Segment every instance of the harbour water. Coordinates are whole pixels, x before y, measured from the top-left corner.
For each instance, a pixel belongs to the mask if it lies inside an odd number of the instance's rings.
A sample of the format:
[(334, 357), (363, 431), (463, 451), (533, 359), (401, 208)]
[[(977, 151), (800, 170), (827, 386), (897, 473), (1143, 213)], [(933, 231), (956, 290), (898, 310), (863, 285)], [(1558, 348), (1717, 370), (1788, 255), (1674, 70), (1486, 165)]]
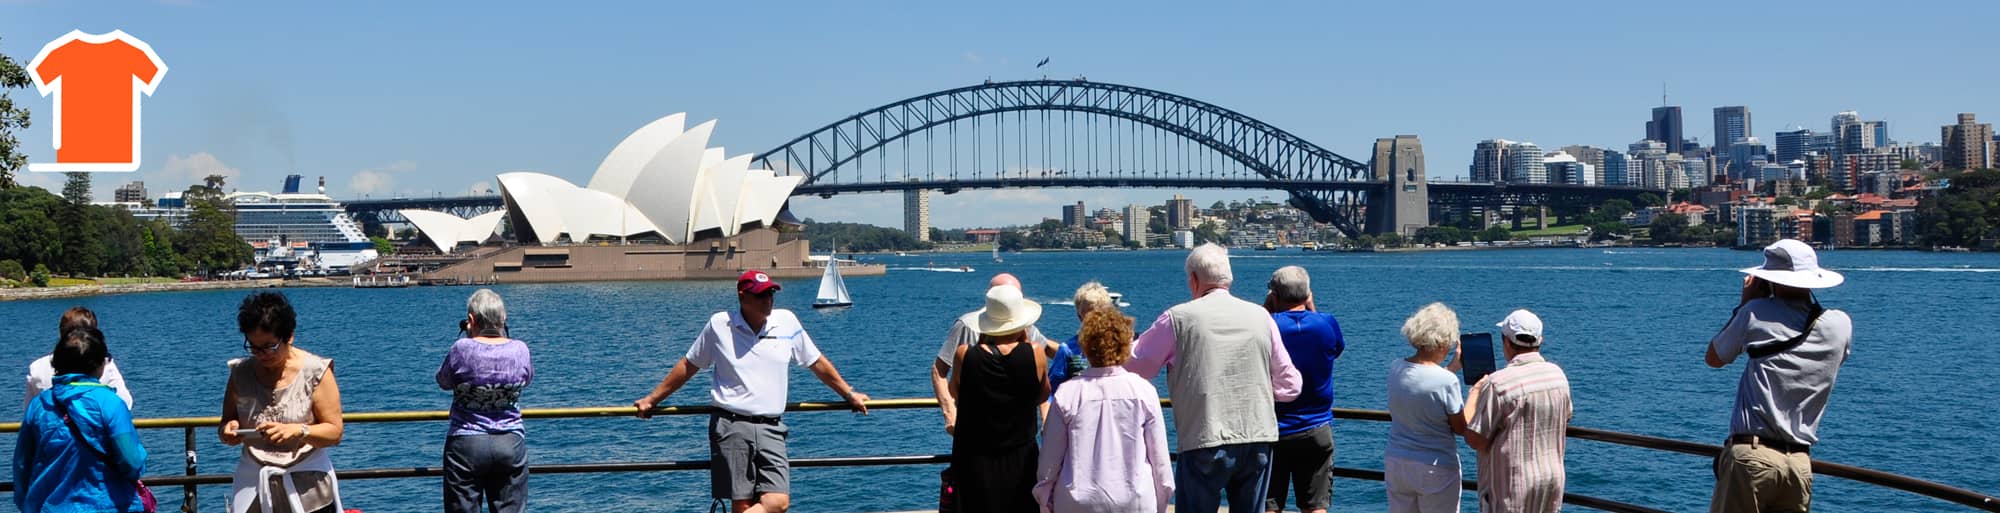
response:
[[(1393, 254), (1354, 254), (1240, 251), (1234, 259), (1238, 295), (1257, 301), (1271, 270), (1291, 263), (1311, 271), (1319, 307), (1338, 316), (1350, 342), (1335, 372), (1337, 406), (1382, 409), (1387, 362), (1410, 353), (1397, 332), (1404, 317), (1430, 300), (1456, 307), (1467, 330), (1487, 330), (1511, 308), (1533, 308), (1547, 323), (1548, 357), (1566, 368), (1574, 388), (1576, 425), (1712, 443), (1726, 435), (1727, 412), (1742, 363), (1718, 371), (1702, 365), (1703, 345), (1736, 303), (1741, 268), (1758, 263), (1758, 254), (1725, 250), (1547, 249)], [(1840, 375), (1814, 456), (1987, 492), (2000, 492), (2000, 425), (1982, 410), (1997, 392), (1991, 372), (2000, 366), (1986, 323), (2000, 316), (2000, 259), (1984, 254), (1838, 251), (1822, 253), (1822, 263), (1847, 275), (1847, 284), (1820, 295), (1825, 305), (1849, 311), (1856, 323), (1853, 355)], [(892, 270), (885, 276), (847, 279), (854, 309), (818, 311), (810, 308), (816, 280), (787, 280), (778, 305), (798, 312), (821, 349), (860, 390), (878, 398), (929, 397), (927, 369), (951, 318), (976, 306), (991, 272), (1015, 272), (1038, 301), (1065, 299), (1078, 284), (1095, 278), (1123, 294), (1141, 325), (1186, 296), (1179, 251), (1009, 254), (1001, 264), (984, 254), (863, 257), (897, 268), (972, 266), (971, 274)], [(538, 379), (522, 397), (527, 407), (626, 405), (656, 383), (687, 348), (694, 330), (711, 312), (734, 306), (731, 285), (720, 282), (497, 285), (508, 304), (512, 333), (534, 347)], [(143, 417), (216, 415), (228, 359), (242, 355), (233, 312), (244, 291), (211, 291), (0, 303), (0, 367), (20, 369), (49, 346), (60, 310), (77, 303), (96, 309)], [(404, 289), (288, 289), (300, 313), (298, 345), (333, 359), (348, 412), (446, 408), (450, 399), (431, 379), (454, 335), (470, 288), (425, 287)], [(1704, 458), (1572, 440), (1568, 460), (1569, 491), (1678, 511), (1704, 510), (1713, 477)], [(702, 419), (694, 417), (530, 421), (528, 437), (533, 463), (706, 459)], [(934, 410), (903, 410), (871, 414), (819, 413), (790, 415), (792, 457), (940, 454), (950, 447)], [(708, 479), (703, 471), (646, 474), (534, 476), (530, 500), (539, 511), (706, 511)], [(794, 502), (799, 511), (892, 511), (935, 508), (937, 466), (794, 470)], [(331, 454), (340, 468), (437, 466), (444, 423), (350, 424), (345, 443)], [(1943, 502), (1823, 476), (1815, 482), (1817, 511), (1956, 511)], [(373, 480), (342, 483), (347, 506), (374, 512), (436, 511), (440, 492), (436, 480)], [(1385, 424), (1338, 421), (1336, 464), (1379, 469)], [(146, 432), (149, 474), (180, 474), (182, 434), (177, 430)], [(1380, 483), (1339, 479), (1334, 486), (1335, 511), (1384, 511)], [(200, 429), (201, 473), (232, 470), (237, 453)], [(792, 400), (828, 400), (835, 397), (802, 369), (791, 375)], [(1048, 308), (1040, 326), (1051, 335), (1070, 335), (1077, 324), (1068, 307)], [(706, 403), (705, 373), (667, 403)], [(219, 510), (224, 488), (206, 487), (201, 511)], [(164, 511), (178, 508), (178, 490), (159, 490)], [(1463, 449), (1469, 479), (1473, 455)], [(11, 408), (0, 419), (19, 420)]]

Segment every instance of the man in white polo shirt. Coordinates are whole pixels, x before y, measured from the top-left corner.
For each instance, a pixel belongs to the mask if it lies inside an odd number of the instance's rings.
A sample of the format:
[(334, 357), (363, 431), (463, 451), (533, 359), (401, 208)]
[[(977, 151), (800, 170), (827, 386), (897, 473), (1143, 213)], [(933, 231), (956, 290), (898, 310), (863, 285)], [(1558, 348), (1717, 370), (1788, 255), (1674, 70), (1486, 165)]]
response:
[(651, 392), (633, 403), (640, 418), (649, 418), (657, 404), (677, 391), (702, 368), (713, 367), (711, 403), (716, 409), (709, 422), (712, 491), (714, 499), (731, 501), (731, 512), (783, 513), (789, 509), (789, 469), (785, 446), (788, 429), (780, 417), (787, 403), (789, 367), (792, 362), (805, 367), (859, 412), (865, 414), (868, 396), (856, 391), (845, 382), (829, 359), (823, 357), (791, 311), (774, 309), (775, 293), (782, 288), (763, 272), (753, 270), (743, 273), (737, 282), (739, 311), (716, 313), (709, 319), (686, 354)]

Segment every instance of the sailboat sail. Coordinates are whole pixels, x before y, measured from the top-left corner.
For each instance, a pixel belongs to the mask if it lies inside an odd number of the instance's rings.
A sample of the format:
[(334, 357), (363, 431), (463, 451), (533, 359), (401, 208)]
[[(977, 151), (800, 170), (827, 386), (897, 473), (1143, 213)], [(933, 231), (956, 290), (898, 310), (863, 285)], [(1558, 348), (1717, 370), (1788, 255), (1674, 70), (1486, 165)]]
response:
[(836, 256), (830, 254), (820, 284), (814, 305), (848, 305), (852, 302), (843, 280), (838, 271), (838, 261)]
[(992, 257), (995, 263), (1003, 262), (1003, 261), (998, 251), (997, 242), (992, 251)]

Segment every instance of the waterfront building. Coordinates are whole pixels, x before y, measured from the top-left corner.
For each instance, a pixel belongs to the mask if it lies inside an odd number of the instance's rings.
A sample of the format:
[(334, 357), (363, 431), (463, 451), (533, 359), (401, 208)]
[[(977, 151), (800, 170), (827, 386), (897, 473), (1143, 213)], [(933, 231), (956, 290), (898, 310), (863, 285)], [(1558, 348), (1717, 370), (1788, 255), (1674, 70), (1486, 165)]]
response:
[(912, 189), (904, 191), (904, 231), (919, 241), (930, 242), (930, 204), (927, 189)]
[(1508, 148), (1508, 163), (1502, 181), (1512, 183), (1544, 184), (1548, 183), (1548, 176), (1543, 161), (1544, 156), (1540, 148), (1532, 142), (1520, 142), (1511, 144)]
[(1626, 181), (1623, 185), (1652, 188), (1665, 188), (1666, 184), (1665, 159), (1669, 155), (1664, 142), (1649, 139), (1633, 143), (1628, 148), (1630, 156), (1625, 174)]
[(1737, 236), (1736, 246), (1741, 247), (1761, 247), (1772, 243), (1779, 239), (1778, 230), (1778, 220), (1781, 215), (1789, 218), (1791, 207), (1776, 207), (1765, 203), (1758, 205), (1736, 205), (1733, 210)]
[(1607, 183), (1605, 175), (1605, 149), (1584, 145), (1571, 145), (1563, 147), (1560, 151), (1569, 154), (1579, 162), (1591, 166), (1592, 172), (1591, 183), (1598, 185), (1603, 185)]
[(1505, 171), (1509, 165), (1509, 148), (1515, 142), (1504, 139), (1489, 139), (1478, 143), (1475, 150), (1475, 154), (1469, 168), (1469, 177), (1471, 181), (1492, 183), (1504, 181)]
[(1731, 145), (1727, 153), (1727, 175), (1733, 179), (1739, 179), (1747, 177), (1764, 162), (1769, 161), (1771, 156), (1766, 146), (1757, 138), (1753, 136), (1744, 138)]
[(133, 181), (116, 188), (114, 192), (114, 201), (122, 203), (144, 203), (148, 201), (147, 189), (142, 181)]
[(1974, 113), (1958, 113), (1956, 125), (1946, 125), (1941, 128), (1942, 160), (1946, 169), (1969, 169), (1991, 167), (1993, 159), (1992, 152), (1994, 136), (1992, 125), (1987, 123), (1977, 123)]
[(1140, 247), (1145, 247), (1148, 233), (1148, 224), (1150, 220), (1150, 212), (1145, 206), (1135, 204), (1125, 207), (1122, 218), (1122, 234), (1127, 240), (1132, 241)]
[(1186, 230), (1194, 227), (1194, 208), (1192, 200), (1177, 194), (1166, 203), (1167, 224), (1170, 230)]
[(1559, 151), (1544, 157), (1545, 174), (1552, 183), (1579, 185), (1599, 185), (1596, 181), (1596, 169), (1589, 164), (1581, 162), (1575, 157), (1565, 152)]
[(1625, 154), (1614, 150), (1602, 150), (1603, 164), (1599, 171), (1601, 185), (1621, 186), (1629, 184), (1629, 163)]
[(1083, 229), (1088, 228), (1089, 217), (1084, 202), (1079, 201), (1072, 205), (1066, 205), (1062, 207), (1062, 224), (1070, 228), (1077, 229)]

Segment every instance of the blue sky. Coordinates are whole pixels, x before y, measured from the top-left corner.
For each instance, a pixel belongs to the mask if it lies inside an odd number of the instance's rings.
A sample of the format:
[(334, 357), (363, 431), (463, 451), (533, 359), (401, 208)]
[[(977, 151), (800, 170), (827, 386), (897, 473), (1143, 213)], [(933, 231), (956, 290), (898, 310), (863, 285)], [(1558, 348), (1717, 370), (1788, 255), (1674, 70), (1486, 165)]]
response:
[[(1760, 138), (1794, 123), (1821, 130), (1842, 109), (1889, 122), (1898, 141), (1933, 141), (1957, 111), (2000, 120), (2000, 45), (1992, 36), (2000, 2), (1566, 2), (1064, 3), (828, 2), (773, 4), (729, 2), (482, 4), (385, 3), (330, 6), (193, 1), (97, 3), (0, 0), (0, 52), (26, 64), (44, 43), (75, 28), (96, 34), (119, 28), (151, 43), (171, 69), (156, 93), (146, 100), (142, 169), (129, 176), (99, 175), (97, 194), (108, 198), (114, 185), (138, 177), (156, 192), (179, 189), (208, 173), (223, 172), (245, 189), (275, 189), (285, 173), (326, 177), (333, 196), (458, 194), (509, 170), (535, 170), (584, 183), (607, 151), (634, 128), (673, 111), (721, 121), (712, 142), (736, 154), (760, 152), (843, 116), (906, 97), (982, 81), (1082, 75), (1186, 95), (1238, 110), (1361, 161), (1374, 138), (1409, 132), (1423, 137), (1431, 176), (1464, 175), (1475, 141), (1496, 137), (1536, 142), (1545, 148), (1581, 143), (1619, 148), (1637, 139), (1665, 81), (1691, 135), (1711, 143), (1710, 108), (1748, 104)], [(1174, 192), (1062, 189), (977, 192), (934, 198), (934, 223), (950, 227), (1032, 223), (1079, 199), (1097, 206), (1160, 202)], [(900, 225), (900, 196), (861, 195), (793, 201), (799, 216)], [(20, 136), (33, 161), (50, 161), (49, 99), (17, 89), (8, 94), (35, 111), (37, 126)], [(1200, 202), (1277, 194), (1258, 191), (1186, 191)], [(25, 183), (58, 187), (60, 175), (21, 176)]]

